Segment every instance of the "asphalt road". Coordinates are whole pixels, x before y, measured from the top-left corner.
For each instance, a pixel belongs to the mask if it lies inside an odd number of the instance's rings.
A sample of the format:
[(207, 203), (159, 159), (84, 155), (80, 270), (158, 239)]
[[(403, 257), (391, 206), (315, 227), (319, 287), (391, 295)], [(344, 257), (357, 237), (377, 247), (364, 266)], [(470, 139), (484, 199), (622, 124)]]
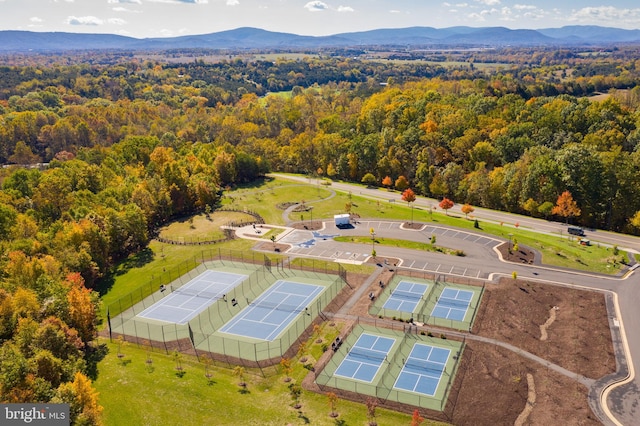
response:
[[(536, 265), (525, 265), (502, 262), (494, 248), (505, 241), (494, 237), (468, 231), (438, 227), (437, 245), (464, 250), (467, 256), (461, 258), (435, 253), (378, 246), (374, 247), (379, 257), (385, 257), (402, 259), (402, 266), (449, 275), (465, 276), (471, 278), (492, 279), (499, 275), (511, 276), (514, 271), (521, 277), (555, 284), (581, 287), (610, 292), (613, 302), (609, 314), (614, 336), (621, 335), (620, 346), (626, 353), (626, 359), (618, 363), (619, 375), (600, 382), (609, 382), (604, 388), (595, 390), (602, 401), (602, 410), (610, 417), (601, 419), (605, 424), (634, 425), (640, 424), (640, 381), (635, 375), (634, 366), (640, 362), (640, 312), (640, 276), (632, 270), (622, 277), (608, 276)], [(316, 238), (314, 244), (307, 247), (298, 247), (295, 243), (290, 254), (346, 261), (359, 261), (371, 254), (371, 248), (363, 249), (362, 245), (338, 243), (329, 238)], [(401, 224), (376, 220), (364, 221), (351, 230), (338, 230), (328, 221), (326, 234), (355, 235), (368, 235), (372, 227), (379, 237), (389, 237), (421, 241), (427, 241), (434, 230), (418, 231), (399, 229)], [(518, 222), (520, 227), (543, 233), (566, 234), (566, 225), (528, 217), (476, 208), (473, 214), (479, 220), (502, 222), (508, 227)], [(623, 250), (637, 252), (640, 248), (640, 238), (596, 230), (585, 232), (590, 240), (606, 244), (617, 245)], [(334, 190), (347, 192), (379, 200), (402, 200), (399, 193), (334, 182), (330, 188)], [(413, 205), (424, 208), (437, 205), (437, 200), (419, 197)], [(315, 184), (317, 180), (285, 175), (277, 175), (295, 181)], [(450, 211), (461, 214), (460, 205), (456, 205)]]

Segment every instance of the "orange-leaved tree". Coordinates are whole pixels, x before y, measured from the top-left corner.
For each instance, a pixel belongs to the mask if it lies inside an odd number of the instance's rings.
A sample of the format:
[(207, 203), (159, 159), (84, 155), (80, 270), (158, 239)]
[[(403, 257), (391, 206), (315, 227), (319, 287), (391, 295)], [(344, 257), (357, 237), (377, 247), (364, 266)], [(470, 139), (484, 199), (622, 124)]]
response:
[(465, 218), (469, 217), (468, 216), (468, 214), (473, 213), (475, 209), (470, 204), (466, 203), (461, 207), (461, 211), (465, 214)]
[(408, 205), (411, 209), (411, 223), (413, 223), (413, 207), (411, 203), (412, 203), (416, 200), (416, 196), (414, 191), (410, 188), (408, 188), (403, 191), (402, 196), (402, 200), (408, 203)]
[(448, 210), (452, 208), (454, 206), (454, 202), (451, 200), (445, 197), (439, 204), (440, 208), (443, 208), (441, 209), (445, 210), (445, 214), (448, 215)]
[(419, 426), (423, 423), (425, 419), (424, 418), (420, 416), (418, 409), (414, 410), (411, 421), (411, 426)]
[(555, 206), (550, 213), (557, 215), (564, 217), (567, 224), (571, 217), (581, 216), (581, 209), (577, 205), (570, 192), (566, 189), (558, 198)]
[(381, 184), (389, 190), (390, 188), (393, 184), (393, 182), (390, 176), (386, 176), (382, 181)]

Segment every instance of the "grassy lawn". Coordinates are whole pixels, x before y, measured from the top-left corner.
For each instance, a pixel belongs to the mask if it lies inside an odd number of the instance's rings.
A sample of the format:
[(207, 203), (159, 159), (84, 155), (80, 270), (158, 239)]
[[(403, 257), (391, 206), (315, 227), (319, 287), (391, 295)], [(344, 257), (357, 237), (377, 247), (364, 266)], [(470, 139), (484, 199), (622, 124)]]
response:
[(247, 222), (255, 220), (253, 216), (240, 212), (214, 212), (209, 215), (201, 214), (175, 221), (159, 230), (160, 237), (176, 241), (185, 241), (189, 242), (196, 241), (209, 241), (224, 238), (224, 233), (221, 227), (232, 222)]
[[(278, 207), (285, 203), (299, 203), (303, 201), (308, 205), (315, 206), (315, 202), (332, 196), (332, 191), (323, 186), (291, 183), (291, 181), (274, 179), (265, 181), (262, 185), (237, 189), (225, 195), (222, 201), (222, 206), (254, 211), (261, 215), (267, 223), (278, 225), (286, 224), (282, 217), (284, 209)], [(293, 214), (290, 220), (300, 220), (299, 214)], [(305, 218), (310, 219), (310, 214), (304, 213)], [(312, 215), (316, 218), (315, 208)]]
[[(395, 239), (375, 237), (375, 244), (387, 246), (432, 252), (436, 252), (459, 256), (464, 256), (464, 250), (453, 250), (428, 243)], [(363, 237), (334, 237), (334, 240), (340, 242), (347, 242), (367, 244), (372, 244), (371, 238), (362, 236)]]
[[(206, 425), (300, 425), (304, 424), (323, 425), (366, 425), (367, 413), (365, 405), (343, 400), (338, 401), (336, 407), (339, 417), (335, 419), (329, 416), (330, 410), (326, 395), (303, 391), (299, 401), (301, 408), (294, 410), (288, 387), (289, 383), (300, 383), (308, 372), (304, 365), (312, 365), (323, 353), (322, 346), (336, 337), (341, 324), (332, 327), (325, 323), (319, 332), (311, 338), (306, 352), (302, 356), (308, 358), (303, 364), (298, 357), (290, 361), (292, 370), (287, 375), (278, 365), (265, 378), (259, 372), (247, 369), (243, 379), (247, 384), (246, 389), (240, 386), (240, 378), (234, 374), (234, 368), (212, 365), (207, 367), (192, 357), (181, 355), (179, 362), (182, 368), (181, 372), (176, 369), (177, 361), (172, 354), (153, 352), (128, 344), (118, 349), (124, 356), (119, 359), (117, 344), (102, 340), (108, 347), (108, 353), (100, 365), (100, 374), (94, 385), (100, 394), (100, 402), (104, 408), (105, 425)], [(379, 425), (410, 424), (412, 416), (378, 408), (376, 412), (376, 419)], [(439, 425), (443, 423), (428, 421), (422, 425)], [(291, 382), (284, 381), (287, 376), (291, 378)]]

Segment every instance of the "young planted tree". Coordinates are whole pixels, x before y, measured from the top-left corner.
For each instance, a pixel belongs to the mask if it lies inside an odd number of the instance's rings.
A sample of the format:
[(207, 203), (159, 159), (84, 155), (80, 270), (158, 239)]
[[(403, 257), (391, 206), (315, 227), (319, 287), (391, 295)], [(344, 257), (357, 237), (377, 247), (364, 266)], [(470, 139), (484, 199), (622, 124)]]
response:
[(448, 210), (452, 208), (454, 206), (454, 202), (449, 199), (445, 197), (439, 204), (440, 208), (444, 210), (446, 215), (448, 215)]
[(410, 188), (408, 188), (403, 191), (402, 196), (402, 200), (408, 203), (408, 205), (411, 209), (411, 224), (413, 224), (413, 207), (412, 203), (415, 202), (416, 198), (415, 192)]
[(392, 185), (393, 185), (393, 182), (390, 176), (386, 176), (381, 182), (383, 186), (387, 188), (387, 190), (390, 190)]
[(366, 400), (367, 413), (368, 423), (369, 426), (377, 426), (377, 423), (375, 419), (376, 417), (376, 409), (378, 404), (377, 399), (370, 397)]
[(469, 214), (473, 213), (476, 210), (470, 204), (466, 203), (461, 207), (461, 211), (465, 214), (465, 219), (467, 219)]
[(330, 409), (331, 410), (329, 415), (332, 417), (338, 417), (338, 413), (336, 411), (336, 407), (338, 399), (338, 396), (334, 393), (329, 391), (326, 395), (328, 400), (328, 402)]
[(423, 423), (425, 419), (424, 418), (420, 416), (418, 409), (414, 410), (411, 421), (411, 426), (419, 426)]
[(280, 366), (282, 367), (282, 371), (285, 373), (285, 377), (284, 381), (286, 382), (290, 382), (291, 380), (290, 374), (292, 373), (291, 360), (288, 358), (282, 358), (280, 362)]
[(576, 217), (581, 215), (581, 209), (577, 205), (570, 192), (567, 190), (562, 193), (558, 198), (555, 206), (552, 210), (551, 213), (565, 218), (565, 222), (568, 223), (571, 218)]
[(242, 366), (236, 366), (233, 370), (232, 374), (239, 379), (239, 384), (242, 388), (246, 388), (247, 386), (245, 379), (246, 369)]

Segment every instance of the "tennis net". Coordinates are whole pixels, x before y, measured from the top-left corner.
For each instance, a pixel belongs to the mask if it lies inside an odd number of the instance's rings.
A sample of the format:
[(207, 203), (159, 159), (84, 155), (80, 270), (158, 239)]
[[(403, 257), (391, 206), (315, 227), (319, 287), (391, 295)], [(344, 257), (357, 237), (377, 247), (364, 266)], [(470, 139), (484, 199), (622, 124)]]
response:
[(174, 293), (183, 294), (189, 296), (204, 298), (209, 299), (217, 299), (221, 297), (221, 296), (218, 292), (202, 291), (193, 290), (189, 289), (179, 288), (173, 291)]
[(369, 350), (364, 349), (357, 347), (353, 347), (349, 350), (349, 354), (351, 358), (362, 360), (371, 360), (380, 363), (384, 360), (387, 354), (386, 353), (376, 352)]
[(249, 303), (248, 302), (249, 306), (268, 309), (271, 310), (278, 310), (288, 312), (301, 312), (307, 309), (303, 306), (297, 306), (289, 305), (281, 303), (277, 303), (262, 301), (253, 301)]
[(436, 363), (429, 361), (416, 358), (409, 358), (406, 362), (404, 368), (409, 371), (420, 374), (424, 374), (425, 372), (429, 372), (434, 374), (438, 376), (442, 375), (445, 366), (442, 364)]
[(437, 300), (439, 301), (438, 302), (441, 306), (450, 307), (461, 308), (465, 309), (469, 306), (469, 302), (467, 301), (454, 299), (446, 298), (441, 298)]
[(409, 301), (417, 301), (421, 299), (422, 294), (418, 293), (408, 292), (396, 290), (390, 295), (394, 298), (401, 299)]

